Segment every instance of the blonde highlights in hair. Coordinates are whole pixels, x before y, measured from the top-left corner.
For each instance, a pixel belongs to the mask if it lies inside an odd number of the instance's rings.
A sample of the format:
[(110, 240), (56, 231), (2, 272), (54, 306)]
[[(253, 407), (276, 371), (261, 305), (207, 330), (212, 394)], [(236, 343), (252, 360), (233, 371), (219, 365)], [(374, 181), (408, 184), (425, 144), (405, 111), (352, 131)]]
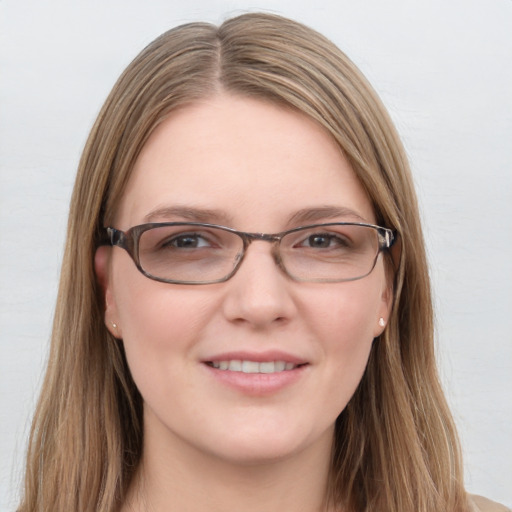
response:
[(390, 263), (394, 281), (394, 306), (384, 334), (374, 342), (366, 372), (353, 398), (337, 420), (329, 484), (329, 503), (350, 512), (461, 512), (466, 509), (458, 444), (455, 429), (437, 377), (433, 344), (433, 318), (428, 271), (415, 193), (403, 146), (383, 105), (354, 64), (328, 40), (305, 26), (275, 15), (247, 14), (226, 21), (220, 27), (199, 23), (184, 25), (162, 35), (138, 55), (117, 81), (94, 125), (81, 158), (71, 204), (67, 238), (47, 372), (33, 424), (28, 454), (24, 497), (19, 511), (113, 511), (121, 505), (142, 453), (142, 400), (128, 370), (121, 341), (114, 338), (104, 326), (102, 295), (94, 273), (94, 253), (101, 240), (103, 226), (111, 222), (139, 152), (155, 128), (175, 110), (221, 91), (268, 101), (302, 112), (320, 124), (338, 143), (370, 197), (379, 223), (397, 230), (401, 242)]

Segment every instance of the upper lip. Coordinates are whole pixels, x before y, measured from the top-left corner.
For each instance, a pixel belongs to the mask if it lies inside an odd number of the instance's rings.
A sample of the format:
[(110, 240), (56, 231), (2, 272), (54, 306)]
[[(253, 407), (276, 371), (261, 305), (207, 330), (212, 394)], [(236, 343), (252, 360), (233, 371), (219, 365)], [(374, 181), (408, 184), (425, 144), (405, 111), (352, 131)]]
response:
[(218, 353), (204, 358), (202, 362), (225, 361), (235, 360), (248, 361), (261, 362), (282, 361), (292, 363), (296, 365), (300, 365), (308, 363), (308, 361), (302, 357), (278, 350), (271, 350), (269, 351), (260, 352), (254, 351), (234, 351)]

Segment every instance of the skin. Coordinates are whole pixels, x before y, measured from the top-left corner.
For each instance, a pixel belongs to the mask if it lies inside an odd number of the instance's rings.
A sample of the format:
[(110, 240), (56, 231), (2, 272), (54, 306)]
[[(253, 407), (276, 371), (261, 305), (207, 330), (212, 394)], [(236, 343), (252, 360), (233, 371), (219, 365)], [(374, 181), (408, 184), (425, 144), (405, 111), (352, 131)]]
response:
[[(320, 510), (325, 493), (335, 420), (351, 398), (363, 374), (373, 340), (383, 329), (378, 319), (388, 319), (391, 296), (381, 256), (371, 274), (357, 281), (328, 284), (295, 282), (282, 273), (273, 260), (268, 242), (253, 242), (238, 273), (225, 283), (195, 286), (160, 283), (142, 276), (124, 249), (101, 247), (96, 254), (96, 271), (106, 297), (105, 322), (113, 335), (123, 340), (131, 372), (144, 400), (144, 448), (142, 461), (124, 510), (281, 510), (307, 511)], [(325, 131), (304, 115), (258, 100), (221, 94), (173, 113), (151, 136), (138, 158), (113, 225), (121, 231), (148, 221), (198, 220), (226, 225), (243, 231), (274, 233), (303, 224), (337, 221), (376, 222), (367, 196), (338, 147)], [(254, 355), (279, 350), (307, 362), (297, 379), (271, 393), (235, 389), (220, 381), (204, 361), (222, 353), (242, 350)], [(176, 206), (212, 210), (205, 219), (154, 211)], [(349, 209), (352, 213), (332, 217), (317, 210), (328, 207)], [(298, 210), (310, 209), (310, 219), (292, 219)]]

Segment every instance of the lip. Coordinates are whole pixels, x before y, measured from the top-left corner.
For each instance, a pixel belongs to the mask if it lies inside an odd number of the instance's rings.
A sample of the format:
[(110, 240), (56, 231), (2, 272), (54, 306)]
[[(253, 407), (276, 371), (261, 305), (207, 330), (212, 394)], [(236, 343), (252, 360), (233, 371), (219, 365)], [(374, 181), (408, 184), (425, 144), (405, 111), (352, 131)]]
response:
[(213, 361), (232, 360), (245, 360), (257, 362), (283, 361), (292, 363), (295, 365), (303, 365), (309, 362), (305, 359), (300, 357), (283, 351), (275, 350), (270, 351), (261, 352), (253, 351), (233, 351), (213, 354), (202, 359), (204, 363)]
[[(309, 362), (303, 358), (295, 355), (280, 351), (251, 352), (237, 351), (216, 354), (203, 359), (202, 365), (212, 379), (221, 385), (232, 389), (240, 393), (252, 396), (262, 396), (276, 393), (294, 384), (304, 376), (309, 366)], [(212, 366), (211, 362), (222, 361), (234, 361), (251, 361), (261, 363), (276, 361), (282, 361), (286, 363), (292, 363), (295, 367), (291, 369), (273, 373), (246, 373), (238, 371), (221, 370)]]

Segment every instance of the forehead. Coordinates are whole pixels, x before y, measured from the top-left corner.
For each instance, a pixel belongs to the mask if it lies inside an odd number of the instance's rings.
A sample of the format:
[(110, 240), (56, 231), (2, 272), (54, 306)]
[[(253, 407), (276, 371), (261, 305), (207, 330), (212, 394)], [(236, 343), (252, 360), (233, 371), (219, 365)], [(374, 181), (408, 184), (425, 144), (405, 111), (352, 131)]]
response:
[(309, 209), (336, 208), (354, 212), (359, 219), (374, 222), (374, 216), (368, 197), (340, 149), (331, 136), (319, 125), (301, 113), (259, 100), (222, 94), (172, 113), (153, 133), (143, 148), (136, 162), (116, 216), (117, 226), (124, 229), (144, 222), (158, 211), (165, 221), (178, 210), (200, 210), (216, 212), (233, 227), (249, 230), (281, 230), (297, 212)]

